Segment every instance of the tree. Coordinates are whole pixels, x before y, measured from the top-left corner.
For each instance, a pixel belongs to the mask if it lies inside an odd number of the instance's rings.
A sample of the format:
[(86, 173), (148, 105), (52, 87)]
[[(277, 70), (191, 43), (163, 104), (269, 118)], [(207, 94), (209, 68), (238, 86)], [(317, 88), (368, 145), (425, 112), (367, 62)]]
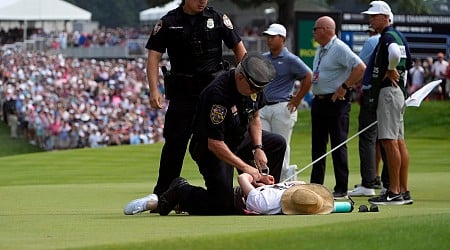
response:
[(293, 25), (295, 22), (295, 13), (294, 9), (295, 1), (297, 0), (230, 0), (238, 6), (242, 8), (248, 8), (260, 6), (261, 4), (268, 3), (274, 3), (278, 5), (278, 18), (276, 22), (284, 25), (288, 30), (292, 31), (293, 29)]

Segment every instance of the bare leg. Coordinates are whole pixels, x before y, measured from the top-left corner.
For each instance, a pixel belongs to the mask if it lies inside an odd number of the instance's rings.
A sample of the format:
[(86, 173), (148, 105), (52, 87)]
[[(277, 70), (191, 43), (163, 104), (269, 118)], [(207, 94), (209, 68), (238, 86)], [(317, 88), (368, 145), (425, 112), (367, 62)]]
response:
[(408, 180), (409, 160), (409, 153), (407, 149), (406, 144), (404, 140), (398, 140), (398, 145), (401, 159), (400, 172), (400, 188), (401, 192), (405, 192), (408, 191)]
[(379, 143), (381, 142), (377, 141), (376, 146), (376, 172), (375, 170), (376, 176), (380, 176), (379, 163), (380, 165), (381, 158), (381, 154), (380, 147)]
[(400, 189), (400, 176), (401, 160), (401, 156), (399, 148), (398, 140), (387, 139), (383, 139), (382, 141), (381, 139), (382, 147), (383, 145), (387, 157), (389, 173), (389, 181), (390, 183), (389, 190), (394, 193), (399, 194), (401, 190)]

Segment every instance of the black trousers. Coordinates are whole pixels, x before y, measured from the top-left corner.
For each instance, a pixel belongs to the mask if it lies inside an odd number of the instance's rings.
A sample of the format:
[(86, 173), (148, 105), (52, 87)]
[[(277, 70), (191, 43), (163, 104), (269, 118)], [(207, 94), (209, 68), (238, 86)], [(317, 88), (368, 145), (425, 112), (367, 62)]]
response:
[(165, 121), (163, 134), (165, 141), (161, 154), (158, 180), (153, 192), (159, 196), (167, 190), (172, 180), (180, 176), (181, 171), (188, 143), (192, 133), (191, 126), (195, 112), (198, 98), (190, 98), (192, 99), (180, 100), (171, 100), (168, 107), (165, 117)]
[[(311, 109), (312, 135), (312, 160), (314, 161), (324, 155), (327, 151), (328, 138), (330, 138), (331, 148), (334, 148), (347, 139), (349, 126), (349, 115), (351, 104), (348, 97), (346, 100), (337, 100), (334, 102), (331, 101), (331, 94), (324, 97), (314, 97)], [(345, 144), (332, 152), (333, 164), (336, 184), (334, 188), (334, 192), (347, 192), (349, 171), (348, 167), (347, 146)], [(313, 165), (310, 181), (312, 183), (324, 184), (326, 164), (326, 157), (324, 157)]]
[[(226, 215), (235, 213), (233, 191), (234, 171), (234, 167), (227, 164), (220, 160), (211, 152), (207, 151), (204, 155), (197, 160), (197, 164), (204, 179), (206, 188), (189, 185), (185, 186), (178, 190), (180, 199), (179, 201), (180, 209), (187, 212), (192, 215)], [(267, 157), (271, 175), (275, 177), (275, 182), (279, 182), (282, 165), (286, 148), (286, 143), (283, 137), (274, 133), (263, 131), (262, 140)], [(252, 148), (253, 145), (249, 136), (246, 137), (236, 150), (235, 154), (247, 162), (253, 159)]]
[[(361, 97), (361, 103), (359, 117), (358, 116), (359, 125), (358, 130), (360, 131), (367, 128), (364, 132), (360, 133), (359, 138), (359, 146), (360, 168), (360, 172), (362, 179), (361, 184), (365, 187), (369, 188), (373, 185), (375, 181), (376, 171), (376, 154), (377, 132), (378, 128), (376, 123), (370, 127), (367, 127), (377, 120), (377, 116), (375, 110), (369, 108), (368, 100), (369, 96), (368, 92), (364, 91)], [(385, 152), (380, 143), (381, 158), (383, 162), (382, 181), (385, 187), (389, 185)]]
[(359, 124), (358, 129), (360, 131), (366, 129), (365, 131), (359, 134), (359, 146), (360, 168), (360, 172), (362, 179), (361, 184), (365, 187), (370, 188), (374, 181), (376, 177), (376, 153), (377, 131), (377, 124), (370, 126), (370, 125), (377, 120), (376, 110), (372, 109), (368, 106), (370, 96), (367, 91), (363, 91), (363, 95), (361, 97), (361, 103), (359, 115), (358, 120)]

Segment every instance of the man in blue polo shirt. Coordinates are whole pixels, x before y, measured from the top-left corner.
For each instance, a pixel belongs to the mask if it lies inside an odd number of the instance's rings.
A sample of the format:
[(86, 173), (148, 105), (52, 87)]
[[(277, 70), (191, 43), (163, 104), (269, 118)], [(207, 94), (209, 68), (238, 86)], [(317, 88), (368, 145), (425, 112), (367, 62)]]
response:
[[(283, 25), (274, 23), (269, 26), (263, 33), (267, 38), (267, 45), (270, 50), (262, 55), (272, 62), (276, 70), (276, 77), (264, 90), (264, 94), (267, 101), (266, 105), (260, 111), (261, 122), (263, 130), (268, 131), (282, 135), (286, 141), (287, 147), (285, 155), (280, 179), (285, 180), (292, 176), (289, 180), (296, 180), (294, 174), (296, 170), (296, 165), (290, 165), (290, 141), (293, 129), (297, 119), (297, 109), (304, 97), (310, 89), (311, 85), (312, 71), (300, 58), (292, 53), (285, 47), (286, 35), (286, 30)], [(299, 89), (294, 94), (294, 88), (296, 80), (301, 82)]]

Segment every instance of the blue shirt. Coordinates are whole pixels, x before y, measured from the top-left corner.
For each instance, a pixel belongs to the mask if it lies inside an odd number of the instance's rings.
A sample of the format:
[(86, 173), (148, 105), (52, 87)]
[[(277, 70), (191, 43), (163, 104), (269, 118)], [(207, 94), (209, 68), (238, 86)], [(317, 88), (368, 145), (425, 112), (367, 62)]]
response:
[(375, 34), (377, 35), (372, 36), (367, 39), (363, 45), (362, 49), (360, 52), (359, 56), (366, 65), (368, 64), (370, 57), (378, 43), (380, 36), (380, 34)]
[(348, 78), (355, 67), (363, 62), (346, 44), (335, 36), (330, 41), (330, 42), (323, 47), (319, 46), (316, 52), (313, 63), (313, 82), (312, 90), (315, 95), (320, 95), (334, 93)]
[(375, 49), (378, 43), (380, 36), (380, 34), (376, 34), (376, 35), (369, 37), (365, 42), (361, 51), (360, 52), (359, 56), (363, 61), (366, 65), (366, 69), (363, 76), (362, 83), (362, 88), (363, 90), (368, 89), (370, 89), (371, 85), (370, 83), (372, 75), (373, 68), (373, 64), (371, 58), (374, 54)]
[(264, 88), (264, 92), (267, 102), (280, 102), (289, 101), (291, 98), (293, 93), (295, 81), (303, 79), (311, 70), (299, 57), (295, 55), (288, 51), (288, 50), (285, 46), (278, 56), (272, 57), (270, 52), (263, 53), (263, 56), (270, 60), (274, 66), (276, 70), (276, 77), (268, 86)]

